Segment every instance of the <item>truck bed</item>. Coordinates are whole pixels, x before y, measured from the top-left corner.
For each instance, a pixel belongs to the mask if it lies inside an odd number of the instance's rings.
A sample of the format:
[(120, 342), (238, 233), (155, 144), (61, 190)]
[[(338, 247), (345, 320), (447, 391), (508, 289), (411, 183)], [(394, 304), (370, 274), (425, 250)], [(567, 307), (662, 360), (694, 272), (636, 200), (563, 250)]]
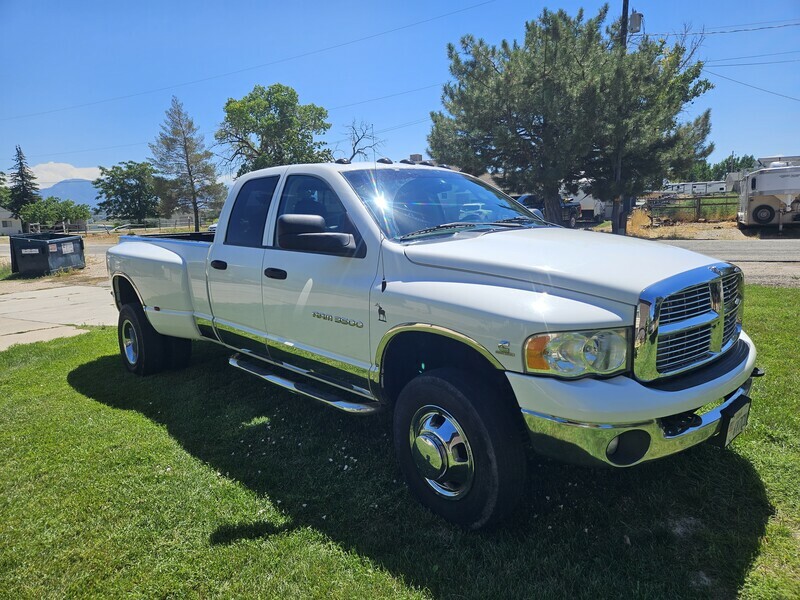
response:
[(203, 231), (199, 232), (176, 233), (170, 234), (160, 234), (130, 235), (124, 237), (139, 238), (146, 238), (147, 240), (160, 238), (161, 239), (167, 239), (189, 241), (198, 241), (210, 243), (213, 242), (215, 233), (210, 231)]

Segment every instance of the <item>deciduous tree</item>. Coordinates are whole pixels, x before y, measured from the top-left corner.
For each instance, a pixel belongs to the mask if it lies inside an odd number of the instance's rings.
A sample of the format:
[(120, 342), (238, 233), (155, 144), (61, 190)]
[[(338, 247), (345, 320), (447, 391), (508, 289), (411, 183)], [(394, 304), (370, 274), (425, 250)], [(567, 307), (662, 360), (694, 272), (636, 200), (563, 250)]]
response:
[(385, 141), (377, 137), (374, 133), (374, 127), (364, 121), (358, 122), (354, 119), (346, 128), (347, 139), (349, 148), (345, 154), (349, 153), (348, 160), (353, 161), (360, 157), (362, 160), (371, 160), (370, 153), (384, 145)]
[(98, 205), (98, 211), (104, 211), (109, 217), (126, 219), (139, 223), (143, 222), (149, 217), (156, 216), (158, 212), (159, 201), (154, 189), (154, 168), (150, 163), (146, 162), (125, 161), (109, 168), (100, 167), (101, 176), (92, 183), (99, 190), (98, 199), (105, 198)]
[(215, 135), (216, 141), (228, 147), (227, 161), (238, 170), (239, 175), (253, 170), (273, 166), (300, 163), (327, 162), (333, 158), (324, 141), (315, 141), (315, 137), (325, 133), (330, 127), (325, 109), (314, 104), (300, 105), (298, 94), (293, 88), (280, 84), (274, 84), (266, 88), (257, 84), (252, 91), (240, 100), (230, 98), (224, 106), (225, 118)]
[(170, 108), (166, 112), (166, 117), (155, 143), (149, 145), (153, 155), (152, 162), (158, 172), (168, 181), (170, 185), (157, 185), (157, 192), (161, 199), (162, 208), (169, 207), (170, 214), (176, 211), (191, 210), (194, 217), (195, 231), (199, 231), (201, 209), (221, 203), (224, 199), (227, 191), (224, 185), (217, 181), (217, 171), (212, 159), (213, 154), (206, 149), (203, 137), (179, 100), (173, 96)]
[(91, 216), (91, 211), (89, 206), (85, 204), (76, 204), (71, 200), (62, 200), (56, 197), (50, 196), (40, 201), (26, 205), (21, 211), (20, 217), (27, 223), (38, 223), (47, 226), (51, 226), (58, 223), (66, 224), (83, 220), (88, 220)]

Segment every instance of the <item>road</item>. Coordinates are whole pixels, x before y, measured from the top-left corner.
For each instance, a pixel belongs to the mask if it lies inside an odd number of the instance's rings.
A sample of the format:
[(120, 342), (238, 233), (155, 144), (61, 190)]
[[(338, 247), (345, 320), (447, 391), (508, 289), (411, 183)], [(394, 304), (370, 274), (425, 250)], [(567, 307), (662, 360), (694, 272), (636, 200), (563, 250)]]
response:
[(659, 240), (665, 243), (736, 263), (758, 262), (763, 263), (800, 263), (800, 239), (771, 239), (767, 240)]

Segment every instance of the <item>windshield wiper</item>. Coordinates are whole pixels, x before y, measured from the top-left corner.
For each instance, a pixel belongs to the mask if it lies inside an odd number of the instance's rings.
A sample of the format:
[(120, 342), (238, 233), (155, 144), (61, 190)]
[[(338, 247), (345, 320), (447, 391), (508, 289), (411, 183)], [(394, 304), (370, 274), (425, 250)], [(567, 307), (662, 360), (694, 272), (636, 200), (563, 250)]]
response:
[(398, 237), (398, 240), (403, 241), (426, 234), (453, 229), (472, 228), (479, 226), (485, 226), (489, 224), (481, 222), (451, 222), (430, 227), (411, 232)]
[(535, 218), (524, 216), (516, 216), (491, 222), (492, 225), (506, 225), (515, 226), (513, 225), (521, 226), (522, 223), (537, 222), (539, 221)]

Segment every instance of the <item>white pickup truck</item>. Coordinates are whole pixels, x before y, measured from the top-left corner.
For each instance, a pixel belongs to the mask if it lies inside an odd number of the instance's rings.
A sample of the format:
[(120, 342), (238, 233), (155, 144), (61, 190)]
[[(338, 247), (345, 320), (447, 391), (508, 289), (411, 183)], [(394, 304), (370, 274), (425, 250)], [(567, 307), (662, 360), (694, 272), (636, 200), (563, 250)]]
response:
[(124, 237), (106, 255), (119, 315), (119, 344), (124, 365), (139, 376), (187, 365), (193, 340), (209, 340), (231, 348), (230, 365), (341, 410), (361, 414), (392, 410), (395, 454), (411, 491), (422, 503), (445, 518), (469, 528), (479, 528), (507, 516), (523, 495), (528, 449), (562, 459), (624, 468), (676, 453), (707, 440), (724, 447), (746, 427), (752, 377), (762, 374), (755, 366), (756, 350), (741, 327), (743, 279), (738, 267), (671, 246), (605, 234), (571, 230), (549, 224), (501, 192), (472, 177), (443, 168), (383, 162), (372, 164), (313, 164), (270, 168), (241, 176), (233, 186), (214, 233)]

